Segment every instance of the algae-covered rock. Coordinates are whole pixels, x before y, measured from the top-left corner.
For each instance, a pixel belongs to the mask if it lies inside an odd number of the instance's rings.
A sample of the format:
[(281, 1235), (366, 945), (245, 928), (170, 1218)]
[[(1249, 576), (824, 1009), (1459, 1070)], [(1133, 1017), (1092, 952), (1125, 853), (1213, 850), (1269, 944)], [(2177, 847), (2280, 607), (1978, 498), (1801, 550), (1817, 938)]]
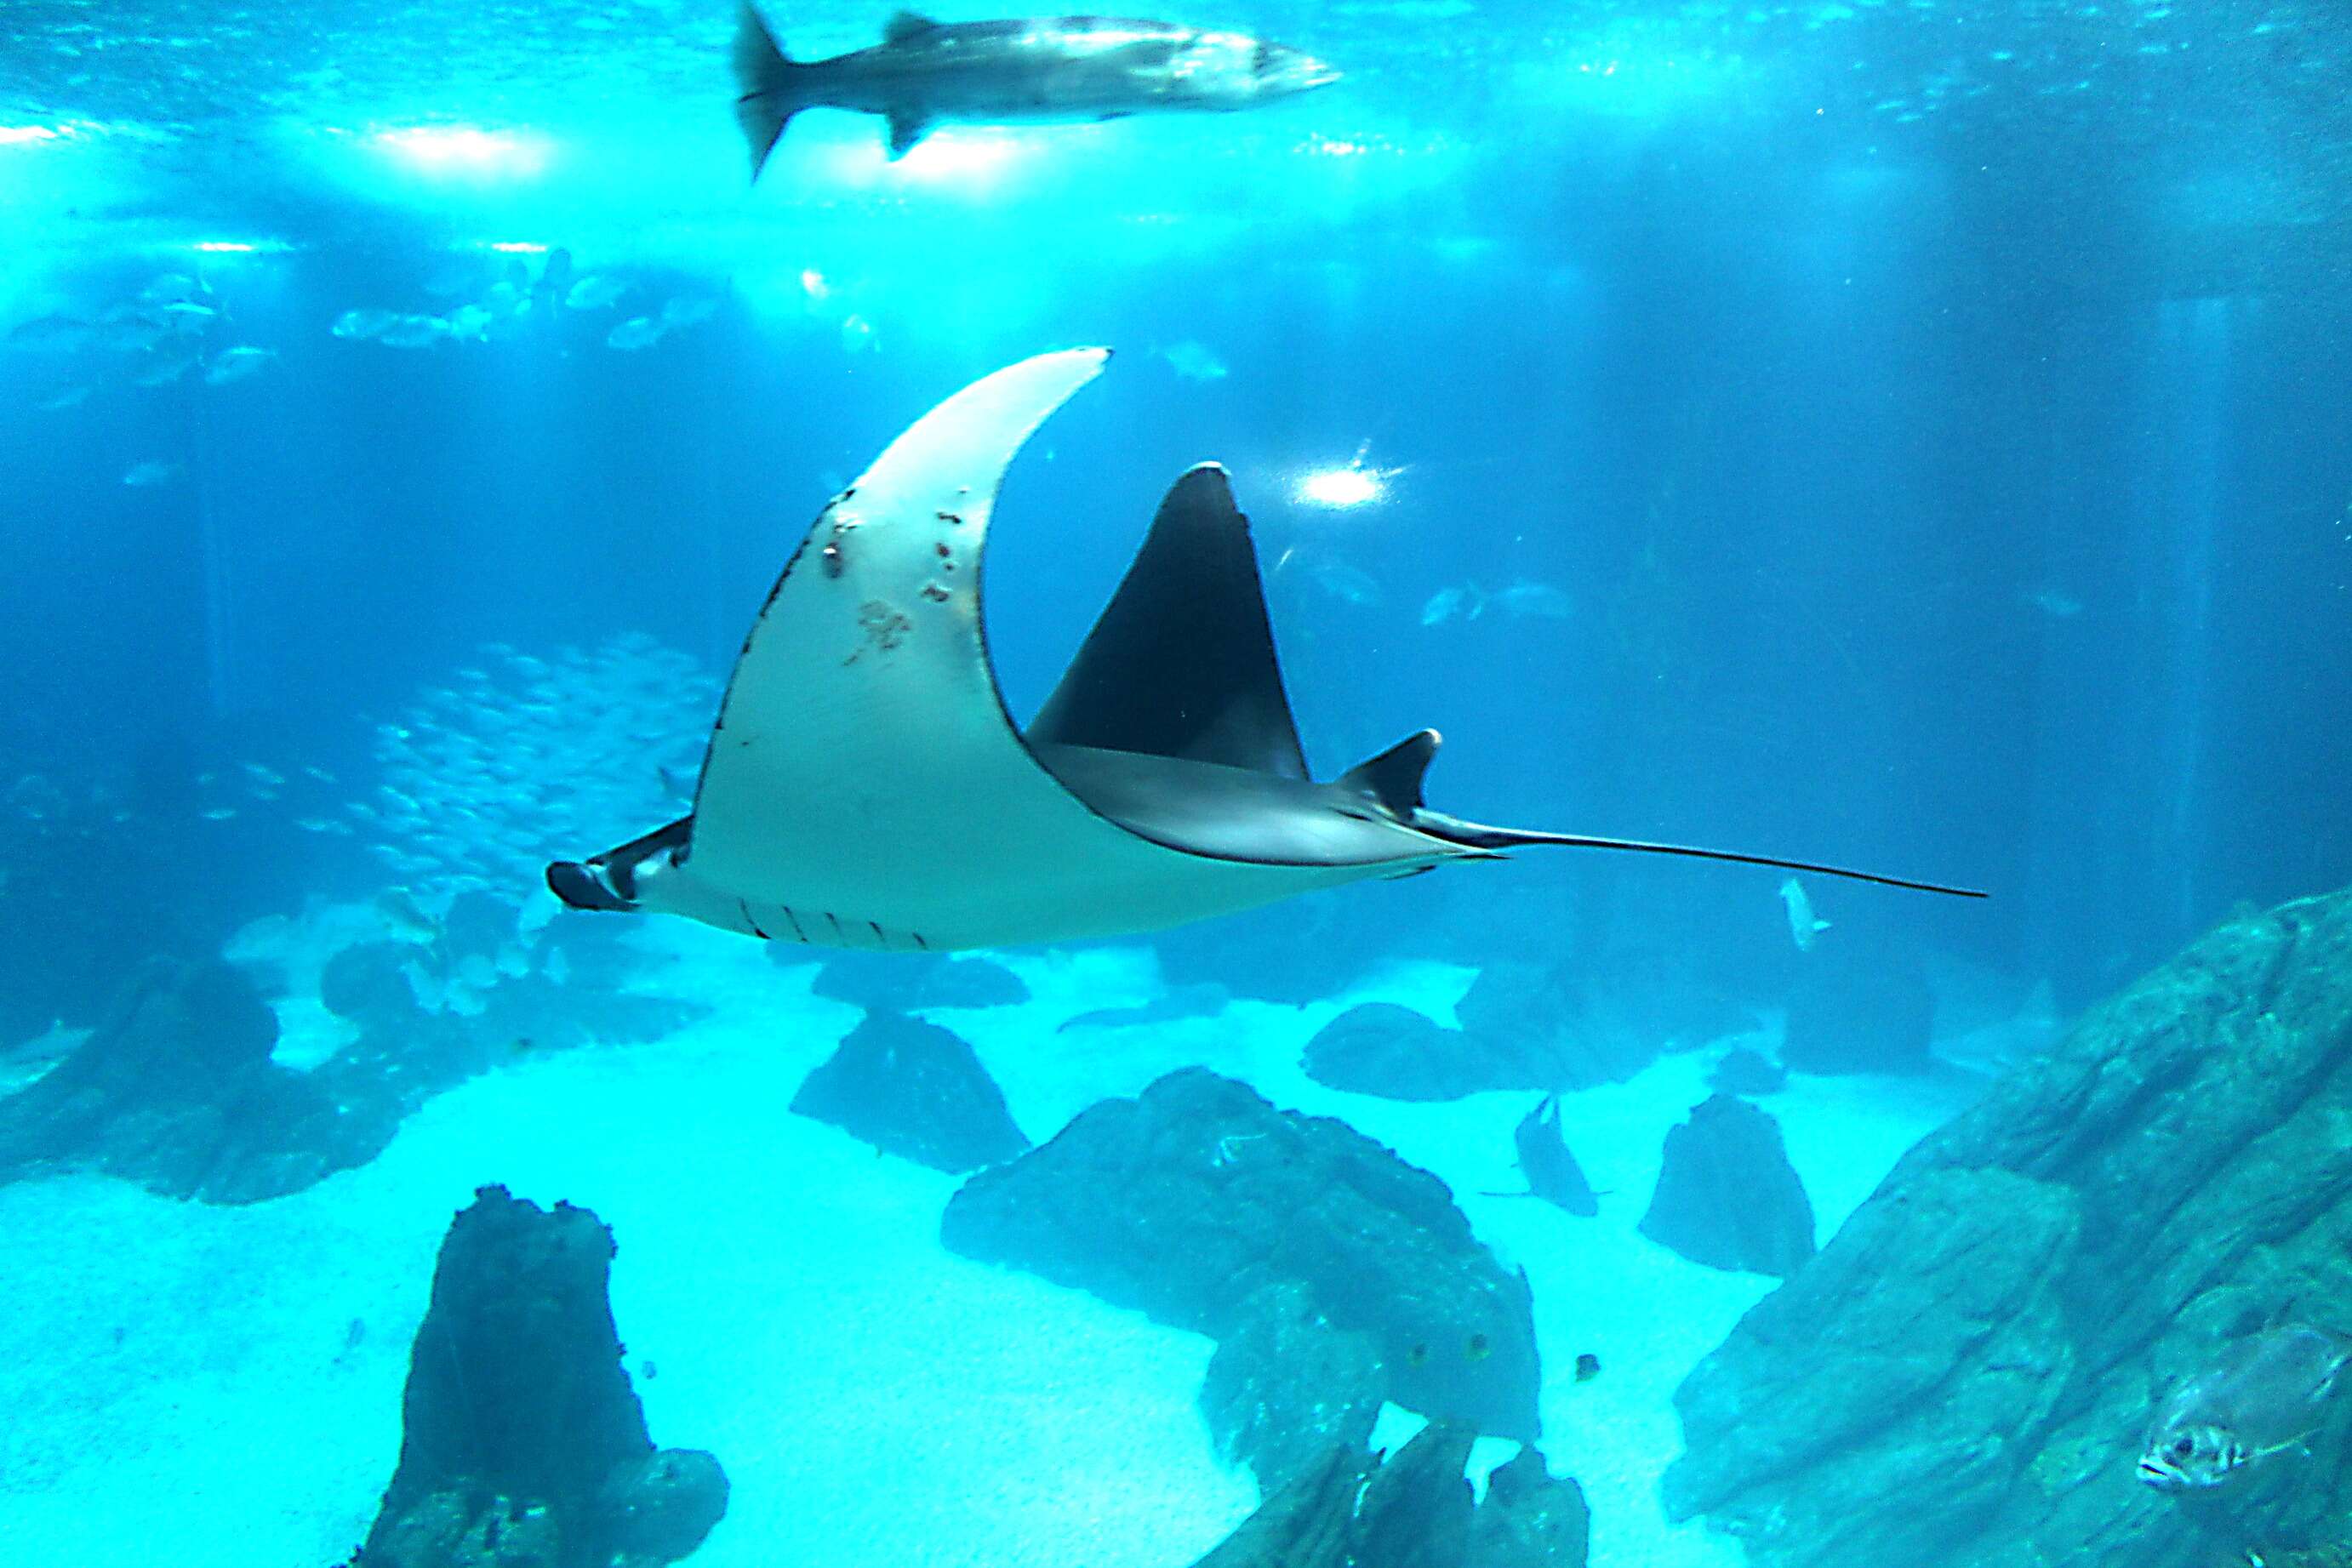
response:
[(1679, 1391), (1687, 1449), (1664, 1481), (1669, 1508), (1742, 1536), (1758, 1568), (1833, 1568), (1865, 1561), (1926, 1568), (2022, 1568), (2058, 1562), (2182, 1568), (2327, 1552), (2345, 1542), (2352, 1512), (2352, 1400), (2340, 1400), (2305, 1452), (2272, 1454), (2203, 1492), (2160, 1494), (2135, 1478), (2148, 1418), (2168, 1388), (2249, 1334), (2287, 1321), (2352, 1332), (2352, 894), (2336, 894), (2231, 921), (2084, 1018), (2051, 1053), (2000, 1080), (1975, 1107), (1912, 1150), (1819, 1255), (1749, 1312)]
[(1323, 1319), (1377, 1343), (1387, 1398), (1425, 1415), (1458, 1418), (1491, 1434), (1530, 1441), (1537, 1434), (1538, 1365), (1529, 1293), (1523, 1275), (1506, 1272), (1476, 1238), (1443, 1182), (1339, 1122), (1276, 1110), (1245, 1084), (1191, 1068), (1163, 1076), (1136, 1098), (1105, 1101), (1084, 1111), (1048, 1143), (970, 1178), (950, 1199), (941, 1222), (944, 1245), (963, 1256), (1019, 1267), (1171, 1324), (1222, 1339), (1241, 1328), (1245, 1304), (1266, 1285), (1295, 1283)]
[(1801, 1180), (1788, 1158), (1777, 1122), (1767, 1113), (1730, 1094), (1717, 1093), (1693, 1109), (1687, 1121), (1667, 1132), (1659, 1178), (1650, 1206), (1639, 1226), (1642, 1233), (1696, 1262), (1714, 1268), (1786, 1276), (1814, 1253), (1814, 1218)]
[(827, 1061), (811, 1071), (792, 1101), (792, 1111), (837, 1126), (879, 1149), (955, 1175), (1013, 1156), (1030, 1145), (1008, 1113), (1002, 1093), (967, 1040), (940, 1026), (901, 1014), (870, 1011)]
[(354, 1568), (654, 1568), (691, 1555), (724, 1514), (729, 1488), (717, 1459), (699, 1450), (656, 1449), (628, 1377), (607, 1298), (613, 1237), (593, 1212), (561, 1203), (547, 1211), (490, 1186), (454, 1219), (441, 1247), (403, 1399), (403, 1437), (398, 1464)]

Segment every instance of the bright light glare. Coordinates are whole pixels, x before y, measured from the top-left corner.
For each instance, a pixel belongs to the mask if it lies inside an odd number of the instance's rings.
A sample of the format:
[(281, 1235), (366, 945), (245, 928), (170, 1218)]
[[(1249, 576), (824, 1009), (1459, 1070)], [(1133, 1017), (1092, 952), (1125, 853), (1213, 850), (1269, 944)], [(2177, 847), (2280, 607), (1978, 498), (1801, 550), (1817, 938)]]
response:
[(530, 177), (541, 172), (549, 162), (550, 147), (546, 138), (533, 133), (497, 131), (465, 126), (421, 126), (379, 131), (374, 142), (401, 162), (430, 176)]
[(37, 143), (57, 139), (60, 133), (57, 129), (47, 126), (31, 125), (16, 126), (0, 125), (0, 146)]
[(855, 189), (912, 185), (982, 194), (992, 193), (1026, 152), (1034, 150), (1034, 140), (1025, 141), (1016, 133), (957, 126), (928, 136), (898, 159), (890, 160), (880, 138), (861, 134), (818, 147), (827, 182)]
[(254, 243), (219, 240), (198, 241), (191, 247), (197, 252), (215, 254), (247, 254), (255, 252), (257, 248)]
[(544, 243), (519, 241), (499, 241), (490, 243), (488, 247), (491, 252), (516, 255), (544, 255), (549, 248)]
[(1379, 500), (1384, 492), (1384, 474), (1352, 465), (1347, 467), (1312, 472), (1302, 477), (1296, 486), (1296, 495), (1300, 501), (1337, 508), (1350, 508)]

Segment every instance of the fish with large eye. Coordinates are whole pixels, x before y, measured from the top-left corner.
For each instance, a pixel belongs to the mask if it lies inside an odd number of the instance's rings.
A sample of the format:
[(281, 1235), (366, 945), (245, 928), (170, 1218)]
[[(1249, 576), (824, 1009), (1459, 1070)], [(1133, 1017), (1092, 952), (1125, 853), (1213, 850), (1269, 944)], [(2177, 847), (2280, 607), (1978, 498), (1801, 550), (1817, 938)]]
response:
[(2217, 1487), (2251, 1462), (2297, 1448), (2321, 1426), (2338, 1374), (2352, 1355), (2352, 1338), (2307, 1325), (2286, 1325), (2260, 1332), (2227, 1347), (2207, 1370), (2187, 1378), (2163, 1401), (2149, 1431), (2137, 1468), (2141, 1480), (2162, 1490)]

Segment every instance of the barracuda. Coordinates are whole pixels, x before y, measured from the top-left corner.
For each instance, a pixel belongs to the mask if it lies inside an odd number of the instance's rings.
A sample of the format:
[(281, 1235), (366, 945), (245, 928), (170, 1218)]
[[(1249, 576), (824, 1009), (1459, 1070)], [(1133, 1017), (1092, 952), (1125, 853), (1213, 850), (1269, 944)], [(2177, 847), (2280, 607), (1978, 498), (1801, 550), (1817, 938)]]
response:
[(1107, 120), (1140, 112), (1240, 110), (1338, 81), (1339, 71), (1297, 49), (1229, 31), (1205, 30), (1159, 22), (1085, 16), (946, 23), (902, 11), (887, 26), (881, 45), (821, 60), (796, 63), (787, 57), (755, 9), (744, 5), (734, 48), (738, 116), (749, 143), (755, 180), (793, 115), (807, 108), (830, 107), (886, 116), (890, 157), (901, 157), (940, 121), (994, 123)]

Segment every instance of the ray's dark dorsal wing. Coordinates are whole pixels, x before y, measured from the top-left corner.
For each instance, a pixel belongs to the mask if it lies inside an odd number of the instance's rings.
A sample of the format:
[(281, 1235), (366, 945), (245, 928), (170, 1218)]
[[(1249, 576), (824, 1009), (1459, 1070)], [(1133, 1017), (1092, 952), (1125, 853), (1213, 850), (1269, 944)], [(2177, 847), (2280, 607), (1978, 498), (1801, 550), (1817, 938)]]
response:
[(1028, 731), (1032, 741), (1207, 762), (1304, 780), (1306, 767), (1276, 654), (1255, 549), (1222, 466), (1202, 464), (1185, 474), (1169, 492), (1130, 569)]

